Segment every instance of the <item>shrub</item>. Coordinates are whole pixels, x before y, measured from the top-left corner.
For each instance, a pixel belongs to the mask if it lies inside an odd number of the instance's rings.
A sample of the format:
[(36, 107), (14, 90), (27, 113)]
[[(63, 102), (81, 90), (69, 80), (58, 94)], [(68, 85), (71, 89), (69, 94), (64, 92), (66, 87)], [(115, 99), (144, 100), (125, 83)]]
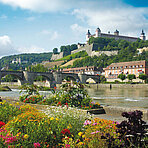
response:
[(24, 102), (25, 103), (30, 103), (35, 104), (40, 101), (43, 100), (43, 96), (39, 95), (31, 95), (27, 96), (29, 95), (23, 95), (25, 96), (20, 96), (20, 101)]
[(131, 146), (138, 147), (144, 147), (144, 142), (143, 144), (141, 140), (143, 139), (145, 132), (146, 134), (145, 126), (143, 126), (147, 123), (143, 121), (142, 118), (143, 113), (140, 111), (137, 110), (133, 112), (124, 112), (123, 111), (122, 116), (128, 119), (128, 121), (123, 121), (119, 124), (117, 125), (118, 129), (117, 128), (117, 133), (120, 133), (120, 137), (118, 137), (122, 140), (124, 140), (124, 146), (127, 147), (133, 147)]
[(10, 120), (15, 116), (21, 113), (21, 112), (17, 107), (13, 106), (11, 105), (13, 104), (8, 104), (5, 100), (2, 102), (0, 102), (0, 121), (1, 121), (6, 123)]

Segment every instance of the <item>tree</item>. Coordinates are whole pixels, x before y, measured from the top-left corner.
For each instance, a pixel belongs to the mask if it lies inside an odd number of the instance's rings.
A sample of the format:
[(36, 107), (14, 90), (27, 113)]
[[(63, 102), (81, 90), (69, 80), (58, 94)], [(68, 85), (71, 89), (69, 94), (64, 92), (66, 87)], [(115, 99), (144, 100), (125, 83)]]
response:
[(54, 48), (53, 51), (54, 54), (57, 54), (58, 53), (58, 49), (56, 48)]
[(131, 81), (133, 80), (131, 79), (136, 79), (136, 76), (133, 74), (128, 74), (127, 78)]
[(124, 79), (125, 80), (126, 79), (126, 75), (124, 74), (120, 74), (119, 73), (118, 78), (122, 80), (122, 83)]
[(141, 79), (145, 81), (146, 81), (146, 80), (148, 77), (146, 74), (140, 74), (139, 77), (139, 79)]

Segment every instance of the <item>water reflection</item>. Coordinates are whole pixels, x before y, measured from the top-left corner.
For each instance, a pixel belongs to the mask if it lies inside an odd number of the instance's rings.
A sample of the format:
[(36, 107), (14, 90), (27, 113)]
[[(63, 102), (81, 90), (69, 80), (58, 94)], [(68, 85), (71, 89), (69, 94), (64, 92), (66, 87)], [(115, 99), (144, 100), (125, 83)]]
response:
[(111, 88), (113, 89), (107, 88), (98, 88), (98, 90), (96, 89), (88, 89), (88, 92), (90, 96), (94, 98), (95, 101), (99, 101), (101, 104), (108, 105), (118, 106), (125, 107), (140, 108), (144, 108), (148, 109), (148, 89), (146, 88)]

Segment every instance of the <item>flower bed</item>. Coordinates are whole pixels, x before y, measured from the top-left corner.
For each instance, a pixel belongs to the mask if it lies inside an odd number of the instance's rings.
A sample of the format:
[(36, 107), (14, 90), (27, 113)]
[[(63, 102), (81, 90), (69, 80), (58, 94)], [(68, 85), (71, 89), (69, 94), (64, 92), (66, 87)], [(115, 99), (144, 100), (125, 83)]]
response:
[(39, 93), (38, 93), (35, 95), (33, 95), (33, 90), (36, 92), (39, 92), (34, 90), (34, 89), (38, 87), (36, 87), (32, 85), (33, 89), (32, 88), (31, 90), (31, 86), (25, 86), (26, 90), (28, 88), (29, 90), (27, 94), (20, 96), (20, 101), (24, 102), (25, 103), (36, 103), (44, 105), (61, 106), (67, 106), (79, 108), (88, 110), (89, 109), (96, 109), (101, 108), (99, 103), (97, 102), (93, 102), (92, 98), (90, 98), (87, 92), (84, 87), (84, 85), (79, 83), (74, 82), (70, 82), (62, 85), (61, 86), (61, 90), (59, 91), (55, 91), (56, 88), (52, 90), (52, 94), (51, 94), (48, 96), (44, 97), (39, 95)]
[[(140, 136), (141, 140), (147, 141), (143, 137), (145, 133), (144, 124), (146, 124), (142, 120), (142, 112), (137, 111), (130, 113), (123, 113), (123, 116), (128, 118), (128, 121), (119, 123), (112, 121), (96, 118), (82, 110), (65, 106), (63, 107), (55, 107), (47, 108), (46, 111), (41, 112), (34, 108), (29, 105), (25, 105), (17, 108), (7, 103), (2, 102), (0, 108), (0, 113), (2, 110), (5, 115), (12, 108), (16, 110), (11, 118), (7, 118), (6, 122), (4, 122), (3, 114), (0, 114), (0, 119), (3, 119), (0, 123), (0, 147), (4, 148), (7, 147), (12, 148), (10, 147), (29, 148), (36, 148), (40, 147), (43, 148), (47, 147), (62, 148), (85, 148), (112, 147), (110, 148), (119, 147), (129, 147), (133, 146), (146, 148), (146, 143), (142, 143), (138, 140)], [(133, 137), (138, 139), (132, 139), (126, 138), (131, 133)]]

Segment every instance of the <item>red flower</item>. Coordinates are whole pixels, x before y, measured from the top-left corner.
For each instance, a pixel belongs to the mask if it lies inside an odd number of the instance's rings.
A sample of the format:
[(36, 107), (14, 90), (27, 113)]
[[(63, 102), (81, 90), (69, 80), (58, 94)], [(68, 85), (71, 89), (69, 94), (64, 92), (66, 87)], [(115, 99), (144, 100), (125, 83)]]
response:
[(56, 87), (53, 88), (56, 89)]
[(61, 105), (61, 102), (58, 102), (57, 106)]
[(0, 127), (3, 127), (1, 126), (5, 125), (5, 123), (1, 121), (0, 122)]
[(25, 103), (26, 100), (22, 101)]
[(68, 104), (66, 101), (65, 105), (69, 105)]
[(92, 107), (91, 105), (90, 108)]
[(65, 135), (66, 134), (71, 134), (69, 129), (64, 129), (60, 132)]

